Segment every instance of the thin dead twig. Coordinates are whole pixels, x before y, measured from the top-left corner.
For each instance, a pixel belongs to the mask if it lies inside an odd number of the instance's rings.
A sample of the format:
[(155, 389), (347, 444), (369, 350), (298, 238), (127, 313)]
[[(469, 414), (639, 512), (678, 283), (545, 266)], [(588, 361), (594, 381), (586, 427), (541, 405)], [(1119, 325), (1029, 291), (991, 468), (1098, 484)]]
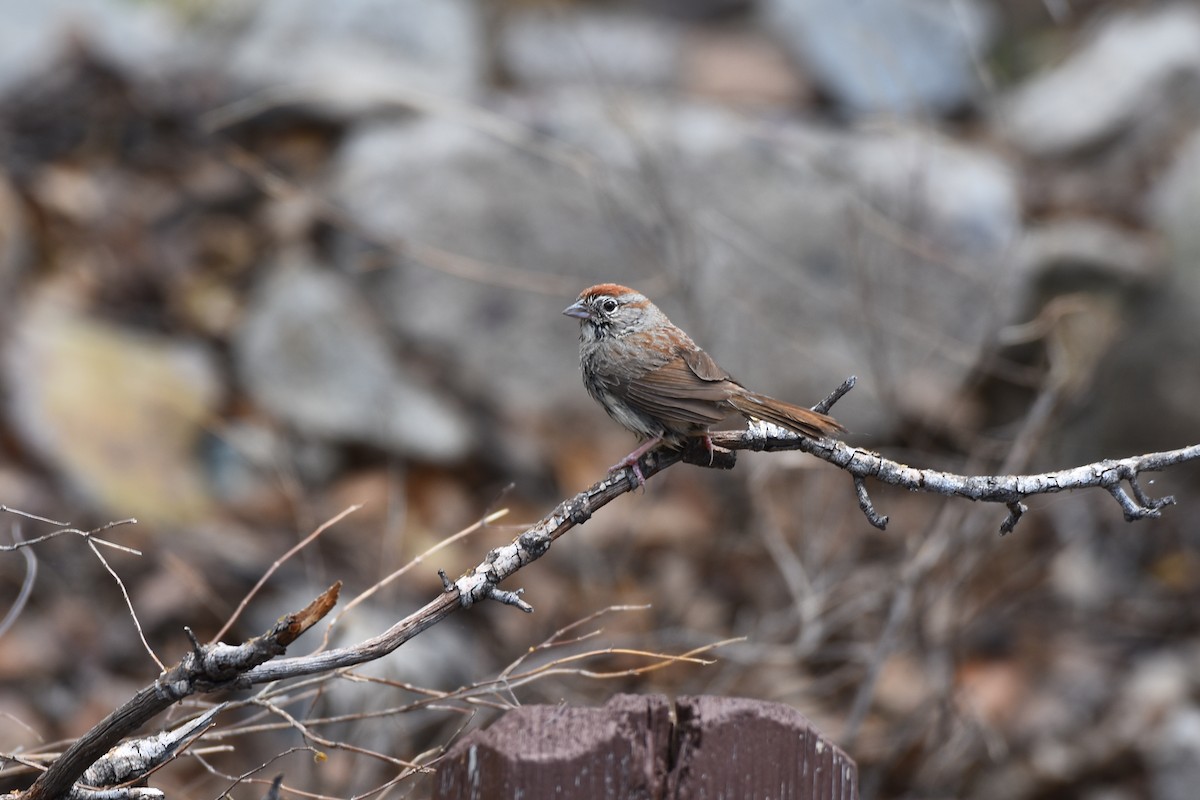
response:
[(350, 514), (362, 508), (362, 505), (351, 505), (338, 514), (320, 525), (311, 533), (295, 545), (273, 563), (260, 578), (239, 604), (233, 613), (218, 632), (210, 639), (210, 644), (218, 642), (232, 626), (253, 598), (272, 575), (289, 559), (338, 522)]
[(13, 513), (34, 520), (60, 526), (58, 530), (30, 539), (25, 539), (9, 545), (0, 545), (0, 552), (10, 552), (30, 547), (60, 536), (68, 534), (78, 535), (92, 542), (135, 555), (143, 555), (139, 550), (104, 539), (99, 538), (97, 534), (119, 526), (137, 524), (137, 519), (133, 518), (111, 521), (91, 530), (85, 530), (69, 527), (69, 523), (63, 523), (0, 505), (0, 512)]
[(401, 567), (363, 591), (352, 599), (335, 615), (326, 628), (320, 649), (327, 647), (331, 632), (345, 614), (386, 586), (423, 562), (427, 558), (435, 553), (501, 519), (509, 513), (508, 509), (498, 509), (451, 536), (436, 543), (411, 559)]
[[(30, 548), (23, 548), (21, 552), (24, 558), (26, 570), (18, 595), (0, 623), (0, 637), (4, 636), (23, 611), (32, 593), (38, 571), (38, 562), (34, 551)], [(13, 537), (15, 544), (22, 541), (19, 525), (14, 525), (13, 532)]]
[(119, 588), (142, 645), (161, 672), (165, 671), (166, 667), (156, 654), (146, 638), (144, 631), (134, 608), (128, 592), (121, 578), (100, 551), (96, 544), (95, 540), (89, 539), (87, 544), (117, 584)]
[(305, 739), (328, 749), (338, 749), (362, 755), (413, 771), (424, 771), (426, 768), (383, 753), (326, 738), (315, 733), (307, 722), (303, 722), (288, 712), (281, 706), (273, 703), (269, 700), (260, 698), (251, 702), (258, 705), (286, 722), (286, 726), (295, 730)]

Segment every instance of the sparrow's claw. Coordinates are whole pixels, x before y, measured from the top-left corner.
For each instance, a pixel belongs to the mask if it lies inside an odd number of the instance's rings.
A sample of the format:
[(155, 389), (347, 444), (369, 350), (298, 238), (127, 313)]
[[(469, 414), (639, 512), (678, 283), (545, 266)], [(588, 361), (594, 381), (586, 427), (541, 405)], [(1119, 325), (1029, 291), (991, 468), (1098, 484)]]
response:
[(659, 445), (663, 440), (663, 436), (657, 436), (646, 441), (624, 458), (609, 469), (609, 474), (632, 467), (636, 481), (636, 488), (643, 488), (645, 483), (645, 477), (641, 470), (639, 461), (642, 456)]

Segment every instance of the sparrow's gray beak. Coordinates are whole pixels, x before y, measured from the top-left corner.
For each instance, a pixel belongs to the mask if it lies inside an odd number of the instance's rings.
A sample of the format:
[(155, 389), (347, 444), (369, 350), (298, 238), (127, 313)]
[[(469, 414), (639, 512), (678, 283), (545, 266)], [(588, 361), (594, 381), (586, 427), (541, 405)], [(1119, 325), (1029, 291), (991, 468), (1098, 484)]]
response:
[(577, 302), (563, 310), (562, 314), (571, 317), (579, 319), (586, 319), (590, 317), (590, 313), (586, 306), (581, 302)]

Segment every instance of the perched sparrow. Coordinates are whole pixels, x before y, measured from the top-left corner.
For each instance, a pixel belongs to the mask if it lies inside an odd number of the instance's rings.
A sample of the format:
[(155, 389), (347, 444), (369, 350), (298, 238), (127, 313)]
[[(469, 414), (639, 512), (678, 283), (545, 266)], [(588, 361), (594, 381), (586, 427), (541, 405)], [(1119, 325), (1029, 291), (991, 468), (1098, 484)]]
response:
[(734, 412), (751, 419), (765, 420), (812, 439), (846, 430), (830, 416), (747, 390), (733, 379), (641, 293), (618, 284), (600, 284), (587, 289), (562, 313), (580, 320), (580, 353), (583, 381), (590, 395), (601, 404), (610, 416), (646, 441), (611, 469), (632, 467), (639, 484), (645, 482), (637, 459), (661, 443), (678, 448), (690, 437), (702, 437), (711, 454), (712, 448), (709, 428)]

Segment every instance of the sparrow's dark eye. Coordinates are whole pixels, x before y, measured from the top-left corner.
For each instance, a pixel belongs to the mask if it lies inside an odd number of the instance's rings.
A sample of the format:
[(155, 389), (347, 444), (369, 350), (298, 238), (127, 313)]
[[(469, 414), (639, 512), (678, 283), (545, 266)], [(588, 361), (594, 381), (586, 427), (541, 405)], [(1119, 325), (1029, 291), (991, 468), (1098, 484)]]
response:
[(614, 299), (608, 298), (601, 303), (601, 309), (606, 313), (610, 314), (616, 311), (618, 304)]

